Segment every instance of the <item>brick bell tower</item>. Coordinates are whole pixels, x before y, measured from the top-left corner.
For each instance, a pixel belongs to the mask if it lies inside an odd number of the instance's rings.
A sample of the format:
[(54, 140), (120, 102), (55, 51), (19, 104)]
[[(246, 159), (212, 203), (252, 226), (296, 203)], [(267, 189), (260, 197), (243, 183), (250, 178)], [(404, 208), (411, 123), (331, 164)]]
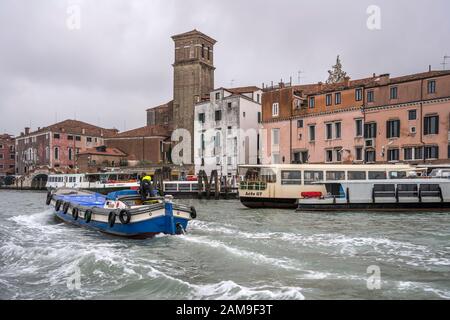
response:
[(173, 116), (174, 129), (183, 128), (188, 130), (191, 135), (191, 158), (192, 164), (194, 159), (194, 105), (201, 100), (202, 96), (209, 94), (214, 88), (214, 63), (213, 46), (217, 41), (195, 29), (189, 32), (172, 36), (175, 46), (175, 61), (173, 65), (174, 69)]

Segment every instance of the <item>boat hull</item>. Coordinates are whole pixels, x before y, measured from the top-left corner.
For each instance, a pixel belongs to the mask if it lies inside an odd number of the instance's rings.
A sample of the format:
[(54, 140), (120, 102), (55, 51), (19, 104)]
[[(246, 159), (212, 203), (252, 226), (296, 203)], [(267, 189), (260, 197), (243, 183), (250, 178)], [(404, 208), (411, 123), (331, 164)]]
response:
[[(168, 232), (161, 231), (166, 228), (167, 216), (160, 216), (153, 219), (143, 221), (135, 223), (132, 223), (125, 225), (118, 222), (111, 228), (107, 222), (96, 221), (92, 220), (88, 223), (82, 218), (74, 219), (70, 213), (65, 213), (62, 211), (55, 212), (55, 217), (61, 221), (72, 225), (102, 232), (110, 235), (136, 239), (142, 239), (151, 238), (158, 234), (164, 234)], [(180, 218), (174, 217), (174, 224), (180, 224), (184, 231), (186, 229), (188, 224), (188, 220)]]
[(271, 198), (267, 198), (245, 197), (240, 197), (240, 200), (243, 205), (249, 208), (255, 209), (262, 208), (288, 209), (297, 209), (297, 199), (291, 199)]

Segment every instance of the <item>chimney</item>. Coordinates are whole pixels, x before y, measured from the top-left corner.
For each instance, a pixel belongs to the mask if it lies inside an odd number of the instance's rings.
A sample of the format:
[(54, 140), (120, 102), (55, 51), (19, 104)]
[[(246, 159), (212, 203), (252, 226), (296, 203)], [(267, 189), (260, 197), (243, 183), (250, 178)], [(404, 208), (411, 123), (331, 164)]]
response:
[(376, 78), (376, 73), (373, 73), (373, 78)]
[(431, 65), (429, 65), (429, 72), (433, 71), (432, 70)]
[(350, 77), (346, 76), (345, 78), (344, 76), (344, 84), (347, 88), (350, 84)]
[(379, 76), (379, 84), (381, 85), (388, 84), (390, 79), (390, 74), (383, 74)]
[(321, 91), (322, 91), (323, 87), (323, 83), (322, 82), (318, 82), (318, 90)]
[(25, 127), (25, 135), (28, 135), (30, 132), (30, 128), (29, 127)]

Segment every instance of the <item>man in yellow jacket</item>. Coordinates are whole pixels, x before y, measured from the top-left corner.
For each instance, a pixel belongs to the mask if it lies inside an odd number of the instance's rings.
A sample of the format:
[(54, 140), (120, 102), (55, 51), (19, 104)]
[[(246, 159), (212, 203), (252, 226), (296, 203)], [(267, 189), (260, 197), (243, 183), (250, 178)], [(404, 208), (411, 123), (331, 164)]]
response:
[(140, 191), (143, 202), (147, 197), (152, 197), (153, 195), (153, 189), (152, 180), (151, 176), (150, 176), (145, 173), (144, 172), (141, 176), (140, 187)]

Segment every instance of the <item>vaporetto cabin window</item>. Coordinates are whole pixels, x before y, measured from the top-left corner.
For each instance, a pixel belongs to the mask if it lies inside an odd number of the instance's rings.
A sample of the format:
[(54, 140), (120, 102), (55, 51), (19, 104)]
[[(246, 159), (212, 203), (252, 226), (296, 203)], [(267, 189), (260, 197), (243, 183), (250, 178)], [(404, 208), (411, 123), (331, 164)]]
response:
[(334, 181), (341, 180), (345, 180), (345, 171), (327, 171), (326, 173), (326, 177), (327, 181)]
[(301, 185), (302, 183), (302, 176), (301, 171), (281, 171), (281, 184), (284, 185)]
[(366, 180), (366, 172), (364, 171), (348, 171), (348, 180)]
[(304, 184), (306, 185), (310, 185), (314, 183), (315, 182), (323, 181), (324, 174), (323, 171), (304, 171)]

